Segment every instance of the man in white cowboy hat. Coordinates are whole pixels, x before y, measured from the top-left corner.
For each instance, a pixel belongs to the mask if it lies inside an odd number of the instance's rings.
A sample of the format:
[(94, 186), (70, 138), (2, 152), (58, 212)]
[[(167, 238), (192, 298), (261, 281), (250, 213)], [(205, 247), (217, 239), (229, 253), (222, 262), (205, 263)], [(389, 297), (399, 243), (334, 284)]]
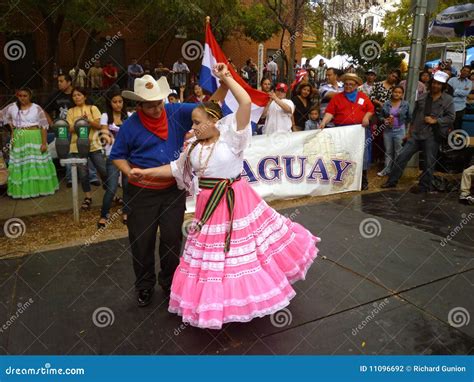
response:
[(156, 282), (155, 267), (155, 249), (157, 228), (160, 227), (160, 238), (159, 251), (161, 266), (158, 282), (168, 296), (173, 275), (178, 264), (182, 238), (182, 226), (185, 208), (186, 193), (178, 189), (174, 178), (160, 180), (156, 178), (139, 178), (130, 174), (132, 167), (149, 168), (167, 164), (179, 157), (185, 135), (192, 127), (191, 112), (197, 105), (186, 103), (169, 103), (165, 105), (164, 101), (171, 91), (166, 78), (162, 76), (157, 82), (151, 75), (146, 75), (134, 81), (134, 91), (122, 91), (122, 97), (137, 101), (137, 111), (124, 122), (114, 143), (110, 157), (114, 163), (128, 178), (127, 191), (130, 211), (128, 218), (129, 239), (133, 256), (133, 264), (136, 277), (135, 286), (138, 293), (138, 307), (150, 304)]
[(371, 135), (370, 128), (370, 119), (374, 112), (374, 106), (367, 95), (357, 88), (363, 84), (362, 79), (357, 75), (353, 73), (347, 73), (342, 76), (344, 91), (335, 95), (329, 103), (326, 109), (320, 128), (325, 128), (329, 122), (333, 121), (335, 126), (352, 125), (361, 124), (364, 129), (365, 141), (362, 180), (361, 188), (364, 190), (368, 189), (368, 184), (367, 171), (369, 167), (369, 155), (368, 148), (370, 144), (370, 139)]
[(431, 192), (433, 175), (440, 141), (447, 136), (448, 131), (453, 125), (455, 118), (455, 111), (453, 99), (450, 95), (445, 92), (449, 75), (439, 70), (435, 74), (429, 85), (429, 92), (423, 95), (416, 101), (413, 114), (413, 121), (410, 127), (407, 135), (408, 139), (402, 150), (393, 165), (389, 178), (386, 183), (381, 186), (383, 188), (395, 188), (408, 162), (414, 154), (423, 149), (425, 157), (425, 168), (419, 180), (419, 187), (416, 191), (423, 192)]

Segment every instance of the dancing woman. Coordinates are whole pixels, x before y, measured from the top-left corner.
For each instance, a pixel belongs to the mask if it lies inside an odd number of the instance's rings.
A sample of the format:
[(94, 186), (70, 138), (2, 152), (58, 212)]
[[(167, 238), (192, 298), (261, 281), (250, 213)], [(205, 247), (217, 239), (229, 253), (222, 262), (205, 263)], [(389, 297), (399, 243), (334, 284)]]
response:
[(251, 138), (250, 116), (251, 102), (249, 95), (232, 77), (225, 64), (217, 64), (213, 72), (232, 92), (239, 104), (238, 111), (223, 118), (220, 106), (211, 102), (198, 105), (192, 112), (193, 128), (195, 136), (178, 159), (168, 165), (146, 169), (131, 169), (132, 173), (138, 177), (176, 178), (178, 186), (198, 195), (194, 220), (188, 231), (184, 252), (173, 278), (169, 307), (169, 311), (182, 316), (183, 321), (202, 328), (220, 329), (225, 322), (244, 322), (273, 313), (285, 307), (296, 294), (290, 283), (304, 278), (308, 269), (317, 255), (316, 243), (321, 241), (302, 226), (282, 216), (268, 206), (240, 175), (243, 167), (243, 153)]

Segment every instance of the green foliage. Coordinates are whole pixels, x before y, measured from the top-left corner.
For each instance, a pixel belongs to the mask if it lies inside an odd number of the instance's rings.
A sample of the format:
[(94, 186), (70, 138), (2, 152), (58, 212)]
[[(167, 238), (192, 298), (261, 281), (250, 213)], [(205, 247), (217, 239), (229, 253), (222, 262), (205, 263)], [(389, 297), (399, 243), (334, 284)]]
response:
[(392, 47), (384, 48), (385, 39), (382, 34), (372, 33), (367, 33), (365, 29), (361, 26), (351, 33), (342, 30), (337, 37), (338, 47), (338, 51), (348, 55), (352, 58), (352, 63), (360, 66), (365, 69), (376, 67), (383, 70), (389, 68), (395, 68), (400, 66), (401, 59)]
[(259, 43), (262, 43), (270, 38), (275, 34), (280, 31), (280, 27), (278, 23), (274, 21), (272, 14), (267, 7), (260, 3), (257, 3), (249, 7), (243, 8), (241, 15), (242, 24), (243, 28), (243, 32), (246, 36)]
[[(386, 14), (382, 22), (382, 26), (386, 29), (387, 33), (385, 44), (388, 47), (397, 48), (403, 46), (409, 46), (411, 41), (411, 36), (414, 14), (414, 10), (412, 6), (412, 0), (402, 0), (395, 10)], [(437, 8), (430, 19), (432, 19), (441, 11), (451, 6), (467, 3), (469, 1), (463, 0), (438, 0)], [(452, 41), (460, 41), (460, 38), (451, 38), (429, 37), (428, 43)]]

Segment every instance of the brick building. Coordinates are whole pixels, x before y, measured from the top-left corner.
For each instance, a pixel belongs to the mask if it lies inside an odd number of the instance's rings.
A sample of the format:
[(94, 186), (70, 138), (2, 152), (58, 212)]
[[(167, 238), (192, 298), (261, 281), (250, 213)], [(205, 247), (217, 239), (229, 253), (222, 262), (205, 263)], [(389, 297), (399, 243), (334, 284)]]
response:
[[(118, 18), (111, 18), (109, 29), (93, 38), (90, 38), (80, 63), (81, 69), (92, 65), (91, 59), (99, 58), (102, 64), (111, 59), (123, 74), (132, 58), (137, 58), (142, 65), (145, 60), (150, 60), (153, 69), (159, 61), (170, 69), (179, 56), (184, 56), (192, 72), (199, 73), (201, 61), (198, 50), (204, 42), (202, 37), (195, 39), (191, 36), (169, 36), (153, 42), (146, 42), (144, 28), (140, 23), (126, 25)], [(46, 89), (54, 85), (52, 70), (46, 71), (46, 67), (52, 68), (54, 59), (48, 56), (46, 43), (47, 33), (42, 19), (33, 15), (26, 16), (20, 13), (7, 16), (19, 18), (15, 32), (0, 35), (0, 46), (4, 54), (0, 54), (0, 92), (5, 95), (11, 95), (17, 87), (25, 85), (35, 89)], [(56, 67), (67, 72), (74, 67), (89, 36), (86, 30), (72, 31), (66, 21), (59, 38), (60, 53)], [(223, 43), (222, 47), (227, 56), (231, 58), (237, 67), (241, 68), (250, 56), (257, 63), (258, 44), (244, 36), (235, 33)], [(281, 34), (277, 34), (264, 43), (264, 58), (277, 52), (280, 47)], [(295, 38), (297, 58), (301, 58), (302, 46), (302, 34)], [(285, 51), (289, 55), (289, 37), (287, 33), (284, 40)], [(283, 69), (281, 57), (277, 54), (277, 61)], [(5, 53), (7, 44), (10, 49), (11, 55)]]

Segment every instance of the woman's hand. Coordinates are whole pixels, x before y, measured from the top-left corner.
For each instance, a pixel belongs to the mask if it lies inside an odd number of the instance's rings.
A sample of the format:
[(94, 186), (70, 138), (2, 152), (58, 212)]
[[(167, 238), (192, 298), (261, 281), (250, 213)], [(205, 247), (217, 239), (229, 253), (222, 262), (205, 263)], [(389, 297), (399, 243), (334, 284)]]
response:
[(269, 94), (269, 95), (272, 101), (273, 100), (277, 100), (278, 98), (274, 91), (271, 91)]
[(319, 125), (319, 127), (321, 130), (325, 128), (326, 127), (326, 123), (322, 121)]
[(227, 65), (223, 63), (218, 63), (214, 66), (213, 70), (215, 75), (221, 80), (223, 80), (225, 77), (230, 75)]
[(43, 143), (40, 148), (41, 153), (45, 153), (48, 149), (48, 147), (46, 143)]

